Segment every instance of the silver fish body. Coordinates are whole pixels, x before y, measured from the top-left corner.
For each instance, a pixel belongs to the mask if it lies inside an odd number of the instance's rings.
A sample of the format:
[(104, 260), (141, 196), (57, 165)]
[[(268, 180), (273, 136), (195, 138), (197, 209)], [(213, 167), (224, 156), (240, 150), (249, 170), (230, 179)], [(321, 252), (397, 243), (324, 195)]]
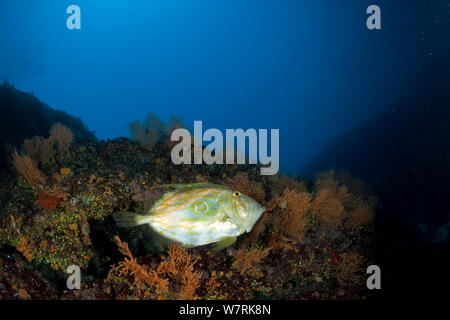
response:
[(217, 243), (219, 247), (224, 247), (233, 243), (237, 237), (245, 232), (250, 232), (256, 222), (264, 212), (265, 208), (251, 198), (226, 186), (207, 183), (195, 183), (191, 184), (170, 185), (173, 190), (165, 192), (162, 197), (153, 204), (145, 215), (138, 215), (134, 213), (126, 212), (115, 213), (114, 217), (119, 226), (130, 227), (138, 225), (147, 224), (156, 232), (166, 238), (180, 243), (185, 246), (192, 247), (213, 243)]

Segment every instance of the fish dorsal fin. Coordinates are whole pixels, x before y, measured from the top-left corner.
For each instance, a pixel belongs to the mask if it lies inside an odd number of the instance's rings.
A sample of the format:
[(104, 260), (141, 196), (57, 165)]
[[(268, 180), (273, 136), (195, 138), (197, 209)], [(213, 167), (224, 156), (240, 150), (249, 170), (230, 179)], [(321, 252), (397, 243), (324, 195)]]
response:
[(145, 214), (149, 214), (149, 212), (153, 205), (156, 201), (156, 199), (148, 199), (143, 202), (144, 208), (144, 212)]
[(215, 186), (215, 184), (208, 182), (204, 181), (206, 182), (198, 182), (182, 184), (167, 184), (156, 186), (151, 187), (150, 189), (155, 188), (169, 188), (180, 189), (193, 187), (198, 186)]
[(144, 214), (149, 214), (151, 209), (155, 202), (161, 198), (167, 190), (163, 190), (156, 188), (152, 187), (150, 188), (149, 188), (148, 192), (145, 197), (146, 198), (143, 202), (144, 208)]

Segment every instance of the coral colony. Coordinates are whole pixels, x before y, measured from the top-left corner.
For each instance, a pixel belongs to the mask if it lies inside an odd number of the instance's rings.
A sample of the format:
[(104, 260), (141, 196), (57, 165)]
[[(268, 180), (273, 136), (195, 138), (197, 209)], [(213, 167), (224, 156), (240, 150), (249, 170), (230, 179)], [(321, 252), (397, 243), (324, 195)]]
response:
[[(329, 171), (321, 173), (312, 181), (303, 181), (280, 175), (261, 175), (259, 165), (216, 164), (173, 164), (170, 154), (175, 146), (170, 138), (173, 131), (182, 127), (176, 117), (166, 124), (152, 114), (143, 122), (133, 122), (130, 127), (134, 140), (121, 138), (110, 141), (78, 143), (73, 141), (74, 134), (65, 125), (53, 125), (48, 137), (37, 137), (24, 141), (23, 150), (14, 152), (11, 161), (18, 174), (3, 187), (2, 194), (9, 194), (0, 228), (0, 244), (9, 250), (9, 254), (0, 257), (0, 298), (41, 299), (339, 299), (361, 299), (370, 294), (365, 284), (366, 268), (373, 262), (372, 245), (374, 208), (376, 203), (362, 181), (345, 172)], [(147, 236), (148, 226), (125, 229), (116, 225), (112, 213), (121, 211), (142, 212), (150, 199), (162, 196), (152, 190), (154, 186), (211, 181), (248, 195), (266, 209), (249, 233), (242, 234), (227, 250), (214, 251), (209, 244), (185, 249), (175, 242), (161, 245)], [(67, 270), (78, 270), (81, 274), (80, 290), (74, 285), (66, 286)], [(202, 136), (219, 136), (217, 132), (207, 131)]]

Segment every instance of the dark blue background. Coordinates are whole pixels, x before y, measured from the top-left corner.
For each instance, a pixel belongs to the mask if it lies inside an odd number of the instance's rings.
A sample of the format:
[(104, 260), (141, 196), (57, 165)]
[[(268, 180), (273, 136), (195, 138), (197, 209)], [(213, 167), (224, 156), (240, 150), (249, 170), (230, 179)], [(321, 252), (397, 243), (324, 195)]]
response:
[[(203, 128), (280, 128), (281, 164), (285, 173), (297, 173), (334, 138), (361, 125), (408, 91), (428, 64), (448, 52), (448, 42), (433, 38), (434, 31), (441, 28), (442, 16), (450, 14), (447, 1), (433, 1), (442, 11), (430, 11), (428, 1), (357, 1), (231, 0), (223, 1), (201, 0), (134, 0), (10, 1), (0, 0), (0, 78), (12, 82), (18, 89), (29, 91), (51, 106), (81, 117), (100, 139), (128, 136), (127, 126), (130, 121), (144, 118), (147, 113), (153, 112), (166, 121), (171, 113), (180, 116), (186, 125), (192, 126), (194, 120), (203, 120)], [(82, 31), (71, 31), (66, 28), (66, 8), (71, 4), (80, 5), (82, 13)], [(382, 30), (366, 30), (366, 7), (372, 4), (380, 5), (382, 13)]]

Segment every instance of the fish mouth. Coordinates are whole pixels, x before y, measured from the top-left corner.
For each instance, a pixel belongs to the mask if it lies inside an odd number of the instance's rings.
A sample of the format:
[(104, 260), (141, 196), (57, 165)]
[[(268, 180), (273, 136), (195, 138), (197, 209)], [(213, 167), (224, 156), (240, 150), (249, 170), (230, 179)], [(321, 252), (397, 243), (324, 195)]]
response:
[(246, 232), (250, 232), (255, 224), (259, 219), (263, 213), (266, 209), (265, 207), (258, 204), (256, 204), (250, 208), (249, 212), (251, 213), (250, 216), (251, 217), (248, 224), (244, 225), (246, 226), (244, 227)]

